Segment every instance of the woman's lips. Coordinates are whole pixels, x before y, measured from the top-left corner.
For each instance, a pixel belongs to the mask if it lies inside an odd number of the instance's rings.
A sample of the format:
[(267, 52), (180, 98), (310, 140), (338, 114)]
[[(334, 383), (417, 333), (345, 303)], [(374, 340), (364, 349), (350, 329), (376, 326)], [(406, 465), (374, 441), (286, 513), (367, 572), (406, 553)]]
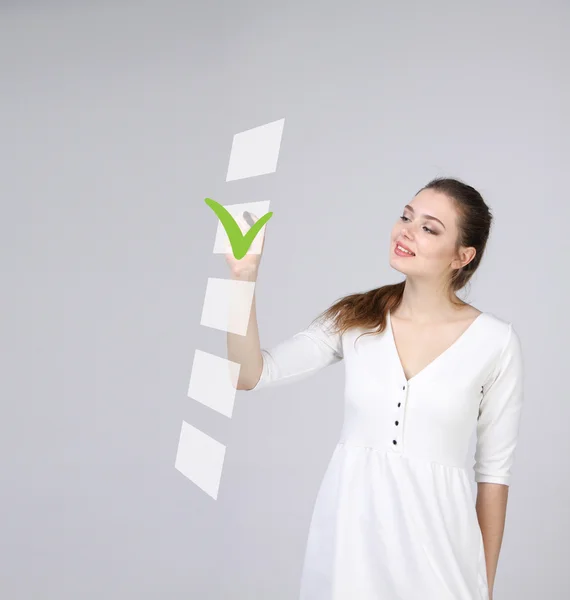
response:
[(394, 250), (395, 254), (402, 257), (414, 257), (415, 255), (416, 254), (411, 254), (407, 252), (400, 250), (398, 244), (396, 244)]

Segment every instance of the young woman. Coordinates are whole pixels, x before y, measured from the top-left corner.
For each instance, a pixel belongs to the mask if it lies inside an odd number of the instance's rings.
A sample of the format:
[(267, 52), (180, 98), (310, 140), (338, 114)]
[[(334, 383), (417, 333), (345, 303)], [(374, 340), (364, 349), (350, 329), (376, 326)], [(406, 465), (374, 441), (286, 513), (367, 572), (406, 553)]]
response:
[[(247, 336), (228, 335), (229, 358), (241, 363), (239, 390), (255, 390), (297, 381), (344, 358), (345, 364), (345, 417), (339, 442), (335, 448), (316, 499), (308, 539), (301, 585), (300, 600), (491, 600), (505, 521), (507, 498), (523, 400), (523, 367), (521, 343), (512, 323), (463, 302), (456, 296), (480, 266), (493, 219), (487, 205), (475, 189), (455, 179), (437, 178), (420, 190), (392, 228), (389, 256), (390, 265), (405, 275), (405, 281), (341, 298), (305, 329), (269, 349), (260, 347), (254, 301)], [(255, 281), (260, 255), (247, 255), (240, 262), (227, 255), (234, 278)], [(478, 490), (475, 504), (465, 463), (470, 439), (476, 429), (477, 443), (473, 467)]]

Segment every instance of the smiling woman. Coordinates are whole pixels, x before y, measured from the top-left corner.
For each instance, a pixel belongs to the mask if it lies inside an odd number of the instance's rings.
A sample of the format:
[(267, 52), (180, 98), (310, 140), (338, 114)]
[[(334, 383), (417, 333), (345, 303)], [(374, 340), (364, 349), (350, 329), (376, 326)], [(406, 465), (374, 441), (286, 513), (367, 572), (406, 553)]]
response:
[[(507, 486), (510, 482), (523, 399), (523, 367), (521, 342), (511, 323), (459, 300), (455, 293), (465, 286), (480, 263), (492, 223), (490, 211), (476, 190), (455, 179), (436, 179), (419, 191), (391, 230), (389, 264), (406, 275), (405, 281), (339, 299), (304, 329), (271, 348), (258, 348), (256, 323), (250, 325), (250, 385), (242, 389), (256, 390), (299, 381), (342, 359), (345, 366), (345, 414), (341, 434), (323, 478), (314, 506), (303, 567), (300, 600), (375, 600), (379, 598), (407, 600), (490, 600), (504, 525)], [(479, 500), (474, 506), (465, 462), (471, 436), (475, 429), (478, 437), (473, 467)]]

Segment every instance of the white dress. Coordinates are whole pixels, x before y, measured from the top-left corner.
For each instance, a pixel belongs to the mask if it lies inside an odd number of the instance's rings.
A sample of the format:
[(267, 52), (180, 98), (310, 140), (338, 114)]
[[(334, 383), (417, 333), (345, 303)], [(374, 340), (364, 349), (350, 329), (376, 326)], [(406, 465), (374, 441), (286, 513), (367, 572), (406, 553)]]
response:
[(475, 481), (509, 485), (523, 401), (523, 364), (520, 340), (511, 323), (483, 311), (458, 339), (418, 374), (407, 380), (396, 348), (389, 313), (385, 332), (363, 336), (353, 345), (364, 329), (352, 329), (340, 336), (331, 332), (328, 322), (322, 319), (269, 349), (263, 348), (263, 372), (253, 391), (301, 380), (340, 360), (345, 360), (344, 417), (343, 427), (317, 494), (309, 532), (301, 581), (300, 600), (489, 600), (484, 550), (468, 472), (465, 467), (470, 440), (476, 426), (477, 443), (473, 467)]

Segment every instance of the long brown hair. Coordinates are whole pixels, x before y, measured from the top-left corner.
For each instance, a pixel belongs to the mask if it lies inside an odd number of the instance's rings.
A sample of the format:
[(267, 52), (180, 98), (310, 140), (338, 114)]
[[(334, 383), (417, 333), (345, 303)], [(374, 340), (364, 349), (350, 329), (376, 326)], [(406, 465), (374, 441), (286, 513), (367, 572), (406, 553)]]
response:
[[(444, 194), (452, 200), (458, 212), (458, 226), (459, 234), (456, 243), (456, 250), (461, 246), (475, 248), (477, 254), (469, 263), (453, 272), (449, 282), (449, 289), (452, 303), (460, 305), (465, 303), (456, 301), (455, 292), (465, 287), (477, 269), (482, 259), (489, 235), (493, 218), (489, 208), (478, 191), (458, 179), (438, 177), (419, 190), (416, 195), (425, 189), (431, 189)], [(313, 321), (326, 320), (332, 324), (332, 330), (336, 333), (343, 333), (350, 328), (359, 327), (366, 329), (375, 329), (364, 334), (380, 333), (386, 328), (388, 310), (393, 312), (401, 302), (406, 280), (393, 284), (388, 284), (363, 293), (355, 293), (341, 298), (323, 312)]]

